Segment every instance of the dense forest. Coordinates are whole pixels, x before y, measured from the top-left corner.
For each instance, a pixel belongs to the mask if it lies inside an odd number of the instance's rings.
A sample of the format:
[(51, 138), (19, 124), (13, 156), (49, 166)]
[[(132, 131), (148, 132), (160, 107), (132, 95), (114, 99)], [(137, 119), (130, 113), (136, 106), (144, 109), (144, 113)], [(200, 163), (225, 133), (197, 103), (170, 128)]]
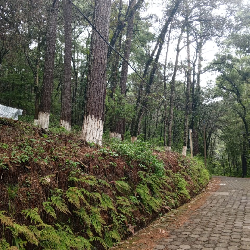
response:
[[(161, 7), (158, 14), (150, 14), (155, 1), (139, 0), (88, 0), (84, 1), (58, 0), (0, 0), (0, 104), (25, 110), (20, 120), (34, 123), (44, 129), (61, 126), (66, 130), (77, 130), (84, 141), (101, 145), (104, 138), (115, 137), (120, 140), (147, 141), (156, 146), (164, 146), (167, 151), (175, 151), (203, 158), (212, 173), (245, 176), (249, 173), (248, 169), (250, 140), (249, 122), (250, 116), (249, 91), (250, 67), (249, 32), (250, 22), (249, 7), (244, 1), (234, 0), (163, 0), (157, 2)], [(208, 50), (212, 43), (217, 49), (216, 54)]]

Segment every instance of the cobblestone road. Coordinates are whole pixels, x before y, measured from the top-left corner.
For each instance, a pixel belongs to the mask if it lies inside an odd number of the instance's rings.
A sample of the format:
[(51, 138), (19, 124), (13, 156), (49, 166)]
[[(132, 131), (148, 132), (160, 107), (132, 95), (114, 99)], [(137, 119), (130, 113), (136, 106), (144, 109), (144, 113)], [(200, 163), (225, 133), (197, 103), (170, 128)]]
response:
[[(131, 249), (170, 250), (174, 249), (181, 250), (185, 249), (202, 250), (250, 250), (250, 179), (220, 177), (220, 183), (217, 191), (213, 192), (203, 199), (199, 198), (195, 200), (184, 208), (186, 214), (180, 221), (179, 226), (170, 221), (178, 221), (178, 214), (171, 214), (162, 218), (145, 230), (139, 233), (140, 236), (135, 236), (116, 249)], [(152, 233), (153, 244), (148, 244), (148, 240), (143, 241), (143, 233), (146, 237)], [(158, 235), (162, 232), (162, 236), (157, 239), (153, 236), (152, 230), (158, 230)], [(199, 200), (201, 204), (197, 206), (197, 209), (192, 209)], [(137, 241), (135, 237), (140, 237)], [(190, 207), (192, 212), (188, 211)], [(213, 180), (218, 180), (218, 177)]]

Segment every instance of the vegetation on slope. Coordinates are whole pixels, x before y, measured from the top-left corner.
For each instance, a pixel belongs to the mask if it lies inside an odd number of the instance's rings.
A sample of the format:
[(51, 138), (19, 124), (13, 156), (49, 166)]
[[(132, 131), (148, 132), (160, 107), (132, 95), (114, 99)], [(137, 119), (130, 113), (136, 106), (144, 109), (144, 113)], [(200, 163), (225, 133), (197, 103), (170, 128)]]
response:
[(61, 130), (56, 133), (39, 129), (28, 124), (0, 118), (0, 225), (0, 250), (13, 249), (107, 249), (117, 242), (132, 234), (137, 230), (145, 226), (158, 216), (186, 202), (192, 197), (200, 192), (209, 181), (209, 174), (202, 164), (197, 161), (183, 157), (176, 153), (156, 152), (152, 151), (149, 144), (141, 142), (132, 143), (111, 141), (108, 147), (97, 147), (93, 145), (85, 145), (75, 134), (67, 134)]

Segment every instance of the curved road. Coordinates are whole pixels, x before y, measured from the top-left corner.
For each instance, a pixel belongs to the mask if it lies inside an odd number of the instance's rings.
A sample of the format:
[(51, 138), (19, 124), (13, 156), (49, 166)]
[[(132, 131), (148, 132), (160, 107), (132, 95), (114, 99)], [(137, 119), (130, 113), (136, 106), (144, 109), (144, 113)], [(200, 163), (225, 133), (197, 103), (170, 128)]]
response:
[[(250, 179), (222, 177), (214, 177), (208, 190), (188, 204), (175, 211), (168, 214), (151, 225), (146, 229), (141, 231), (133, 237), (114, 249), (124, 249), (135, 250), (139, 249), (156, 250), (170, 250), (174, 249), (181, 250), (185, 249), (198, 250), (250, 250)], [(218, 187), (214, 189), (213, 185)]]

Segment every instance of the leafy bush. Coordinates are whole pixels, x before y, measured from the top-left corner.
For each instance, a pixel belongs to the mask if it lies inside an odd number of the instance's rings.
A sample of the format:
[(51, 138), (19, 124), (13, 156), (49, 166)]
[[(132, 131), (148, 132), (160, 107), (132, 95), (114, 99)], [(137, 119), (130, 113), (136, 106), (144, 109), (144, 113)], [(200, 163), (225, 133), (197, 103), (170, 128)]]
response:
[(109, 145), (112, 150), (116, 151), (119, 155), (124, 156), (126, 157), (127, 161), (136, 161), (140, 162), (140, 164), (144, 165), (147, 170), (147, 171), (152, 172), (156, 174), (160, 177), (160, 176), (164, 176), (165, 172), (164, 163), (160, 160), (154, 155), (153, 156), (153, 151), (149, 143), (140, 141), (139, 140), (134, 143), (124, 142), (120, 142), (116, 140), (112, 140), (110, 144)]

